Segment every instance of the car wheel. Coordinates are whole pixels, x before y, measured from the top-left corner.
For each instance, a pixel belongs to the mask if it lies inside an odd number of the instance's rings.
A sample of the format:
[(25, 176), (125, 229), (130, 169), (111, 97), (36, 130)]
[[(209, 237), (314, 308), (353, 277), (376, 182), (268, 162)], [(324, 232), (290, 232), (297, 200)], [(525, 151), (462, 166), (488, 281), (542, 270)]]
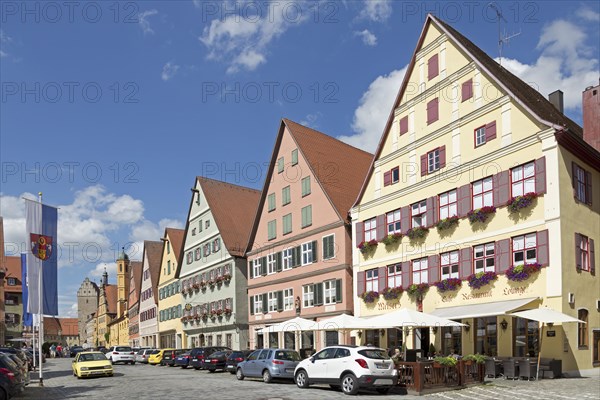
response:
[(241, 369), (242, 368), (238, 368), (236, 372), (236, 378), (239, 380), (244, 380), (245, 377)]
[(131, 361), (131, 365), (135, 365), (136, 362), (135, 361)]
[(272, 376), (269, 370), (264, 370), (262, 375), (263, 377), (263, 381), (266, 383), (271, 383), (272, 381)]
[(181, 367), (182, 369), (186, 369), (189, 367), (186, 365), (182, 365)]
[(383, 388), (377, 388), (376, 391), (380, 394), (387, 394), (389, 392), (390, 388), (391, 387), (387, 387)]
[(0, 400), (6, 400), (8, 399), (8, 395), (5, 389), (1, 388), (0, 389)]
[(296, 383), (299, 388), (307, 388), (309, 385), (308, 376), (305, 370), (301, 370), (296, 373), (295, 380)]
[(357, 378), (353, 375), (351, 374), (347, 374), (342, 377), (341, 384), (342, 390), (345, 394), (350, 395), (354, 395), (358, 393), (359, 387)]
[(209, 371), (208, 369), (209, 373), (213, 373), (217, 370), (213, 370), (209, 369)]
[(194, 367), (195, 370), (200, 370), (200, 367)]

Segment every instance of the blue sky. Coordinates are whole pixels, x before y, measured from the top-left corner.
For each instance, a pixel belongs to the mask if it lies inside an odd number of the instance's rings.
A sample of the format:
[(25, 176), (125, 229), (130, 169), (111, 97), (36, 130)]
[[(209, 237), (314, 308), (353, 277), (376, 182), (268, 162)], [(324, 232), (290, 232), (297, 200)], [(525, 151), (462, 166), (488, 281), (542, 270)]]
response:
[[(256, 188), (261, 188), (281, 117), (287, 117), (373, 152), (428, 13), (433, 12), (456, 28), (494, 58), (498, 56), (498, 25), (495, 11), (482, 2), (301, 1), (222, 2), (201, 1), (69, 2), (4, 1), (0, 3), (0, 136), (0, 212), (5, 219), (6, 251), (14, 255), (25, 241), (24, 206), (21, 196), (32, 197), (42, 190), (45, 202), (59, 207), (59, 240), (62, 250), (59, 262), (59, 308), (62, 316), (76, 316), (75, 294), (84, 277), (98, 279), (105, 266), (113, 273), (115, 254), (121, 246), (135, 245), (130, 251), (133, 258), (140, 258), (139, 242), (159, 239), (165, 226), (183, 227), (195, 175), (202, 175)], [(495, 2), (505, 18), (500, 29), (508, 35), (519, 32), (503, 50), (503, 64), (546, 94), (556, 89), (564, 90), (566, 114), (581, 124), (581, 90), (599, 82), (600, 6), (598, 2)]]

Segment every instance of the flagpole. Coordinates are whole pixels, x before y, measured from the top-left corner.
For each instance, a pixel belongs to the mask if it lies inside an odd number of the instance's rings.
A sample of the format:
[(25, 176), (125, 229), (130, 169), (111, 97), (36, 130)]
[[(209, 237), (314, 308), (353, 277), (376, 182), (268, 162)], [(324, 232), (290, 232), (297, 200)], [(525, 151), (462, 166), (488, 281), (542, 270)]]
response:
[(33, 368), (35, 372), (36, 366), (36, 362), (35, 351), (36, 347), (35, 342), (35, 314), (33, 314), (32, 317), (32, 340), (33, 360)]
[[(39, 282), (38, 280), (39, 289), (38, 293), (39, 299), (39, 357), (39, 386), (43, 388), (43, 374), (42, 361), (43, 327), (43, 314), (44, 316), (43, 307), (43, 266), (39, 272)], [(42, 192), (39, 192), (38, 195), (39, 203), (42, 204)]]

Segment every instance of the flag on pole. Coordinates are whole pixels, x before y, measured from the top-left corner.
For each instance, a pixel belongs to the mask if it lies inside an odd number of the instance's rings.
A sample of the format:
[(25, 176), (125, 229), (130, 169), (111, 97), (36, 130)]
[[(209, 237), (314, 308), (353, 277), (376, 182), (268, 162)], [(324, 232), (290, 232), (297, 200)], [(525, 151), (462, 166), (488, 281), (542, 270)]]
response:
[(26, 261), (27, 257), (26, 253), (22, 253), (21, 255), (22, 287), (22, 293), (23, 315), (22, 321), (24, 326), (33, 326), (33, 315), (28, 312), (28, 290), (27, 269), (27, 265)]
[[(30, 246), (26, 254), (26, 263), (28, 288), (27, 311), (32, 314), (58, 315), (57, 280), (57, 209), (38, 202), (26, 199), (26, 233)], [(40, 287), (43, 298), (43, 309), (40, 311)]]

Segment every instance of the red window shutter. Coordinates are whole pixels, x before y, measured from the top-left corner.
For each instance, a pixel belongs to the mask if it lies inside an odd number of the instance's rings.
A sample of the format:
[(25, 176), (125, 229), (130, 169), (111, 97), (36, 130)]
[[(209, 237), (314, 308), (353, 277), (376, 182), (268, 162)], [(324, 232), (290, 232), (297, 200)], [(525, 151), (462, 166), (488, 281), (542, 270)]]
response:
[(378, 291), (381, 292), (387, 285), (387, 276), (386, 272), (387, 272), (387, 266), (383, 266), (378, 268)]
[(437, 196), (433, 196), (435, 197), (430, 197), (426, 199), (426, 209), (427, 207), (426, 214), (427, 226), (434, 226), (437, 222), (438, 221), (437, 214)]
[(408, 116), (406, 116), (400, 119), (400, 135), (402, 135), (408, 132)]
[(496, 138), (496, 121), (494, 121), (489, 123), (485, 126), (485, 130), (486, 142), (491, 141), (491, 140)]
[(595, 256), (594, 241), (593, 239), (589, 239), (589, 243), (588, 244), (589, 248), (590, 262), (590, 273), (593, 275), (595, 275)]
[(437, 76), (439, 73), (438, 54), (436, 54), (429, 58), (428, 63), (428, 80), (430, 80)]
[(404, 236), (410, 228), (411, 224), (410, 223), (411, 217), (410, 210), (410, 206), (406, 206), (401, 208), (401, 231)]
[(497, 273), (502, 273), (506, 271), (510, 267), (512, 259), (510, 252), (510, 239), (504, 239), (497, 242), (495, 248), (495, 265)]
[(356, 237), (356, 241), (355, 245), (358, 246), (363, 240), (364, 242), (364, 223), (362, 222), (357, 222), (355, 225)]
[(493, 180), (493, 203), (495, 207), (503, 206), (509, 201), (510, 197), (510, 171), (503, 171), (493, 176), (492, 182)]
[(439, 154), (440, 168), (444, 168), (446, 165), (446, 152), (445, 145), (439, 148)]
[(471, 208), (472, 201), (471, 200), (471, 184), (465, 184), (457, 189), (457, 213), (460, 218), (466, 217)]
[(430, 124), (438, 120), (438, 108), (439, 102), (438, 104), (439, 98), (434, 98), (436, 99), (433, 99), (427, 103), (427, 123)]
[(384, 172), (384, 186), (389, 186), (391, 183), (391, 171), (386, 171), (388, 172)]
[(440, 269), (439, 255), (433, 255), (428, 257), (428, 267), (429, 283), (432, 284), (439, 281), (441, 276)]
[(472, 265), (472, 247), (467, 247), (469, 248), (464, 248), (460, 250), (459, 259), (459, 277), (464, 280), (468, 278), (472, 273), (473, 270)]
[(575, 262), (576, 270), (579, 271), (582, 269), (581, 259), (582, 257), (581, 246), (582, 238), (580, 234), (578, 233), (574, 233), (575, 239), (575, 255), (576, 259)]
[(540, 158), (535, 161), (535, 189), (536, 193), (546, 193), (546, 167), (545, 156)]
[(386, 218), (385, 214), (383, 214), (376, 217), (376, 240), (381, 242), (384, 238), (386, 234)]
[(357, 295), (360, 296), (365, 292), (365, 271), (359, 271), (357, 274)]
[(401, 263), (401, 267), (402, 273), (401, 271), (402, 277), (402, 287), (403, 289), (407, 289), (410, 285), (410, 263), (407, 261)]
[(586, 180), (586, 203), (591, 206), (592, 204), (592, 176), (591, 172), (585, 172)]
[(545, 230), (537, 232), (537, 262), (544, 266), (549, 266), (549, 243), (548, 230)]
[(423, 176), (427, 175), (428, 171), (427, 164), (427, 154), (423, 154), (420, 159), (421, 169), (421, 176)]
[(473, 81), (474, 80), (470, 79), (464, 82), (463, 83), (461, 88), (462, 94), (462, 102), (463, 102), (473, 97)]

